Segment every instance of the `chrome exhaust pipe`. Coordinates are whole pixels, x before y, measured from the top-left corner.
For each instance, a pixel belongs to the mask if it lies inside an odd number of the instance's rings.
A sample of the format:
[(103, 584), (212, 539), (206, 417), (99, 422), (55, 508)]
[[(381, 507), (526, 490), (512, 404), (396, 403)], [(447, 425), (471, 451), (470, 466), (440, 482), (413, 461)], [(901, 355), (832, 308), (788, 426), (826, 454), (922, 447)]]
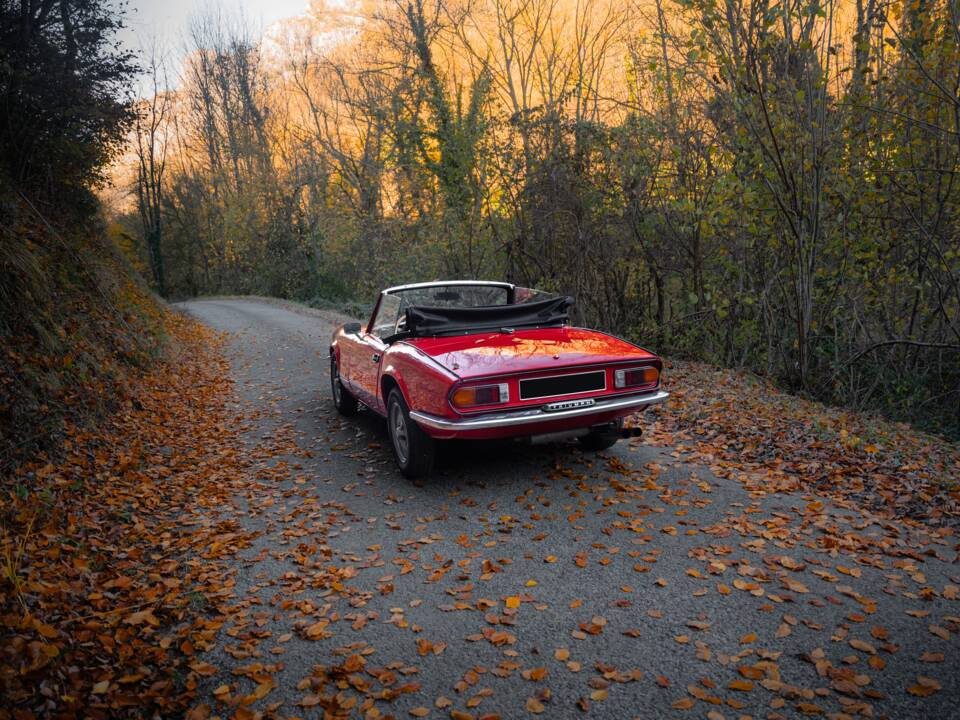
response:
[(625, 439), (628, 438), (641, 437), (643, 432), (641, 427), (623, 427), (620, 432), (620, 436)]

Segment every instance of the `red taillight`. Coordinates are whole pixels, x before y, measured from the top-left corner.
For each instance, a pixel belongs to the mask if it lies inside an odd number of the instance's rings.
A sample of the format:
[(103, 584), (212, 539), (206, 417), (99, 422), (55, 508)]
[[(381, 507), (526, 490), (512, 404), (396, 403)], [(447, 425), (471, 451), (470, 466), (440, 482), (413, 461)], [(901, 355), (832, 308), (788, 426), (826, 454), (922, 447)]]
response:
[(468, 386), (457, 389), (451, 396), (452, 404), (462, 408), (483, 405), (506, 403), (510, 397), (507, 383), (479, 386)]
[(656, 384), (659, 378), (659, 372), (657, 368), (649, 366), (624, 369), (617, 369), (614, 373), (614, 384), (616, 388), (624, 388)]

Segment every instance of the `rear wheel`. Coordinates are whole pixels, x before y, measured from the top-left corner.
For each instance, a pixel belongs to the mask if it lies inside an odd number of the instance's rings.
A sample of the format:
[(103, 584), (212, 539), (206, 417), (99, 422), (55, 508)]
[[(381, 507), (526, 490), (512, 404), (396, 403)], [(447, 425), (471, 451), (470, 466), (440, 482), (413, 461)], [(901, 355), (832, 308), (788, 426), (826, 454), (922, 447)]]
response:
[(435, 455), (435, 443), (432, 437), (425, 433), (419, 425), (409, 417), (409, 411), (399, 389), (395, 388), (388, 395), (387, 410), (387, 421), (388, 431), (397, 465), (404, 476), (411, 479), (428, 475), (433, 467)]
[(335, 356), (331, 355), (330, 364), (330, 373), (331, 391), (335, 407), (339, 413), (344, 416), (353, 416), (358, 410), (358, 401), (349, 391), (344, 388), (340, 377), (338, 361)]
[(614, 445), (621, 437), (622, 423), (622, 419), (620, 419), (601, 429), (593, 429), (589, 433), (578, 438), (579, 443), (585, 450), (594, 451), (600, 451), (608, 449)]

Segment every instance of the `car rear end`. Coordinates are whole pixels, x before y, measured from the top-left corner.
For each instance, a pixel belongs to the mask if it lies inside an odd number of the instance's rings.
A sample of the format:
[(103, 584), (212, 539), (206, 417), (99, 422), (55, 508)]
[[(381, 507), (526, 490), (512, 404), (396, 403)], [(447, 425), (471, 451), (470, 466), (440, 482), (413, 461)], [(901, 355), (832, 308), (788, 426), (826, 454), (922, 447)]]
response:
[(660, 384), (662, 362), (656, 355), (623, 340), (593, 331), (564, 327), (464, 338), (457, 342), (420, 343), (420, 350), (448, 368), (458, 378), (450, 387), (443, 412), (413, 412), (410, 416), (434, 438), (489, 439), (577, 433), (616, 425), (617, 421), (667, 397)]

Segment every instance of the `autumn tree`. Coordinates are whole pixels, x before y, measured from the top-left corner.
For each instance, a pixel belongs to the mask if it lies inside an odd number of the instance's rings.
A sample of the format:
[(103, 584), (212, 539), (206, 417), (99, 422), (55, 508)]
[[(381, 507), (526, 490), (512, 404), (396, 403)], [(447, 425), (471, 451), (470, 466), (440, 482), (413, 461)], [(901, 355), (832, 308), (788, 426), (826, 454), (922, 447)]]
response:
[(148, 86), (145, 95), (136, 106), (136, 118), (134, 123), (135, 145), (134, 149), (137, 159), (136, 192), (137, 206), (153, 279), (160, 296), (166, 295), (163, 248), (164, 175), (166, 168), (166, 157), (170, 139), (168, 135), (171, 109), (171, 98), (167, 87), (168, 83), (160, 48), (155, 45), (151, 50), (147, 65)]
[(606, 0), (398, 0), (337, 5), (320, 4), (265, 45), (248, 28), (213, 14), (194, 25), (183, 76), (171, 96), (171, 138), (160, 194), (170, 292), (260, 292), (324, 303), (335, 297), (363, 300), (385, 284), (444, 276), (497, 277), (578, 296), (577, 319), (651, 343), (661, 351), (751, 368), (805, 394), (921, 420), (941, 429), (960, 428), (960, 322), (958, 58), (957, 0), (789, 0), (660, 0), (632, 5)]
[(119, 16), (98, 0), (41, 0), (34, 2), (0, 1), (0, 162), (6, 175), (17, 185), (50, 198), (56, 193), (64, 210), (68, 194), (87, 214), (93, 208), (85, 190), (102, 175), (102, 170), (121, 143), (133, 117), (123, 94), (135, 70), (133, 55), (115, 46), (112, 34), (123, 25)]

